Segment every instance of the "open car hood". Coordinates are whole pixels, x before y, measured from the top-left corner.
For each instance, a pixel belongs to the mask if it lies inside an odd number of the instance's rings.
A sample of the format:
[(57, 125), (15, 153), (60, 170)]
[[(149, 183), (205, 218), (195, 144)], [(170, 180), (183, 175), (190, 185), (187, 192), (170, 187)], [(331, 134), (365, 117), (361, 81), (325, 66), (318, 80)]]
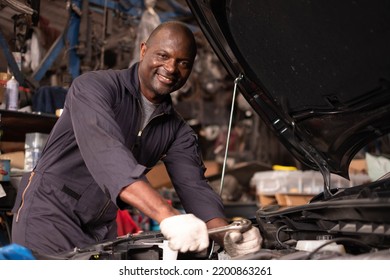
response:
[(300, 1), (226, 0), (193, 0), (187, 1), (203, 32), (221, 61), (231, 76), (235, 79), (242, 94), (262, 119), (277, 135), (280, 140), (297, 159), (312, 169), (319, 170), (324, 174), (335, 173), (349, 179), (348, 170), (350, 162), (356, 153), (369, 142), (388, 133), (390, 129), (390, 93), (389, 89), (390, 77), (390, 22), (388, 12), (390, 8), (390, 1)]

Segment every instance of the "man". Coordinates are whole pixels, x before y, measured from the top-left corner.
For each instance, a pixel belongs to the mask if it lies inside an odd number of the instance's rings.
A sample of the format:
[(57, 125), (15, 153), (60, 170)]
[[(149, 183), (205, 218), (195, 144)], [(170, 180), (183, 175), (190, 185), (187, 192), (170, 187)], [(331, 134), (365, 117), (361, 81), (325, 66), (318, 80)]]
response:
[[(170, 93), (182, 87), (190, 74), (196, 53), (196, 46), (193, 34), (184, 24), (177, 22), (167, 22), (157, 27), (146, 42), (141, 44), (140, 62), (128, 69), (89, 72), (75, 79), (68, 92), (63, 112), (53, 129), (38, 163), (28, 179), (21, 182), (17, 201), (14, 208), (13, 241), (40, 253), (53, 254), (94, 244), (105, 239), (116, 238), (116, 227), (115, 220), (118, 207), (130, 205), (138, 209), (146, 215), (160, 223), (161, 232), (168, 239), (170, 248), (183, 252), (204, 250), (209, 244), (207, 229), (226, 225), (221, 200), (207, 183), (204, 174), (205, 170), (194, 132), (172, 107)], [(182, 214), (172, 207), (148, 183), (145, 175), (160, 159), (164, 162), (176, 191), (186, 212)], [(254, 228), (240, 236), (216, 235), (215, 240), (226, 247), (228, 253), (233, 256), (259, 249), (260, 237), (258, 229)]]

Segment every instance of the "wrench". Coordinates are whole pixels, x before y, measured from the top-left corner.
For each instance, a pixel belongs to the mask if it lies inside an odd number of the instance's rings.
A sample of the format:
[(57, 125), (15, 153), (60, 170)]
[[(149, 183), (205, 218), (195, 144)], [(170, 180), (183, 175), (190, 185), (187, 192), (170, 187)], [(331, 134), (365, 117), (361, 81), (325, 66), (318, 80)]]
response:
[(242, 219), (240, 220), (236, 220), (234, 221), (230, 224), (226, 226), (219, 227), (211, 229), (208, 230), (208, 234), (210, 235), (218, 233), (225, 232), (233, 230), (237, 230), (242, 233), (246, 231), (250, 228), (252, 224), (250, 220), (246, 219)]

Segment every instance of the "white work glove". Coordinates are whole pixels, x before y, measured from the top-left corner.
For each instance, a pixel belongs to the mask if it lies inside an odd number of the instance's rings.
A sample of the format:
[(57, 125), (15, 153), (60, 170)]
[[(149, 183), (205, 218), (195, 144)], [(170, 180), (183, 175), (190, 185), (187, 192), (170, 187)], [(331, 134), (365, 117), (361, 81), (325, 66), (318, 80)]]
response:
[(260, 234), (259, 229), (255, 227), (251, 227), (247, 232), (241, 233), (237, 231), (230, 231), (225, 234), (224, 239), (224, 248), (230, 257), (235, 257), (255, 252), (261, 249), (262, 238)]
[(201, 220), (192, 214), (184, 214), (169, 217), (164, 219), (160, 224), (160, 228), (161, 232), (168, 241), (168, 245), (172, 250), (179, 251), (183, 253), (189, 251), (195, 251), (199, 252), (205, 250), (209, 245), (209, 238), (206, 224)]

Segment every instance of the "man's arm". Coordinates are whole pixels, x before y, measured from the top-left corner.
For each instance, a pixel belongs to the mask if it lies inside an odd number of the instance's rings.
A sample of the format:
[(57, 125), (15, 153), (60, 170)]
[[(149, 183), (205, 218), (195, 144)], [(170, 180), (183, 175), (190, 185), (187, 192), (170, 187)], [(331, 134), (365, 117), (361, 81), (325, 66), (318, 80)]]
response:
[[(224, 226), (228, 225), (228, 223), (225, 219), (221, 218), (216, 218), (209, 220), (206, 224), (208, 229), (210, 229)], [(211, 236), (212, 239), (222, 247), (224, 247), (224, 238), (225, 232), (220, 232), (222, 233), (215, 234)]]
[(164, 219), (178, 214), (179, 216), (180, 212), (172, 207), (150, 184), (144, 181), (140, 180), (135, 182), (127, 187), (123, 188), (119, 195), (120, 199), (127, 204), (133, 206), (139, 210), (147, 216), (155, 220), (159, 223)]
[[(124, 188), (120, 194), (120, 199), (126, 203), (133, 206), (142, 212), (147, 216), (155, 220), (159, 223), (164, 219), (172, 216), (181, 214), (178, 210), (174, 208), (154, 189), (145, 181), (136, 181), (136, 182)], [(216, 219), (209, 220), (206, 224), (208, 229), (229, 225), (225, 219), (221, 218), (214, 218)], [(221, 245), (223, 245), (223, 241), (224, 233), (215, 235), (215, 241)]]

